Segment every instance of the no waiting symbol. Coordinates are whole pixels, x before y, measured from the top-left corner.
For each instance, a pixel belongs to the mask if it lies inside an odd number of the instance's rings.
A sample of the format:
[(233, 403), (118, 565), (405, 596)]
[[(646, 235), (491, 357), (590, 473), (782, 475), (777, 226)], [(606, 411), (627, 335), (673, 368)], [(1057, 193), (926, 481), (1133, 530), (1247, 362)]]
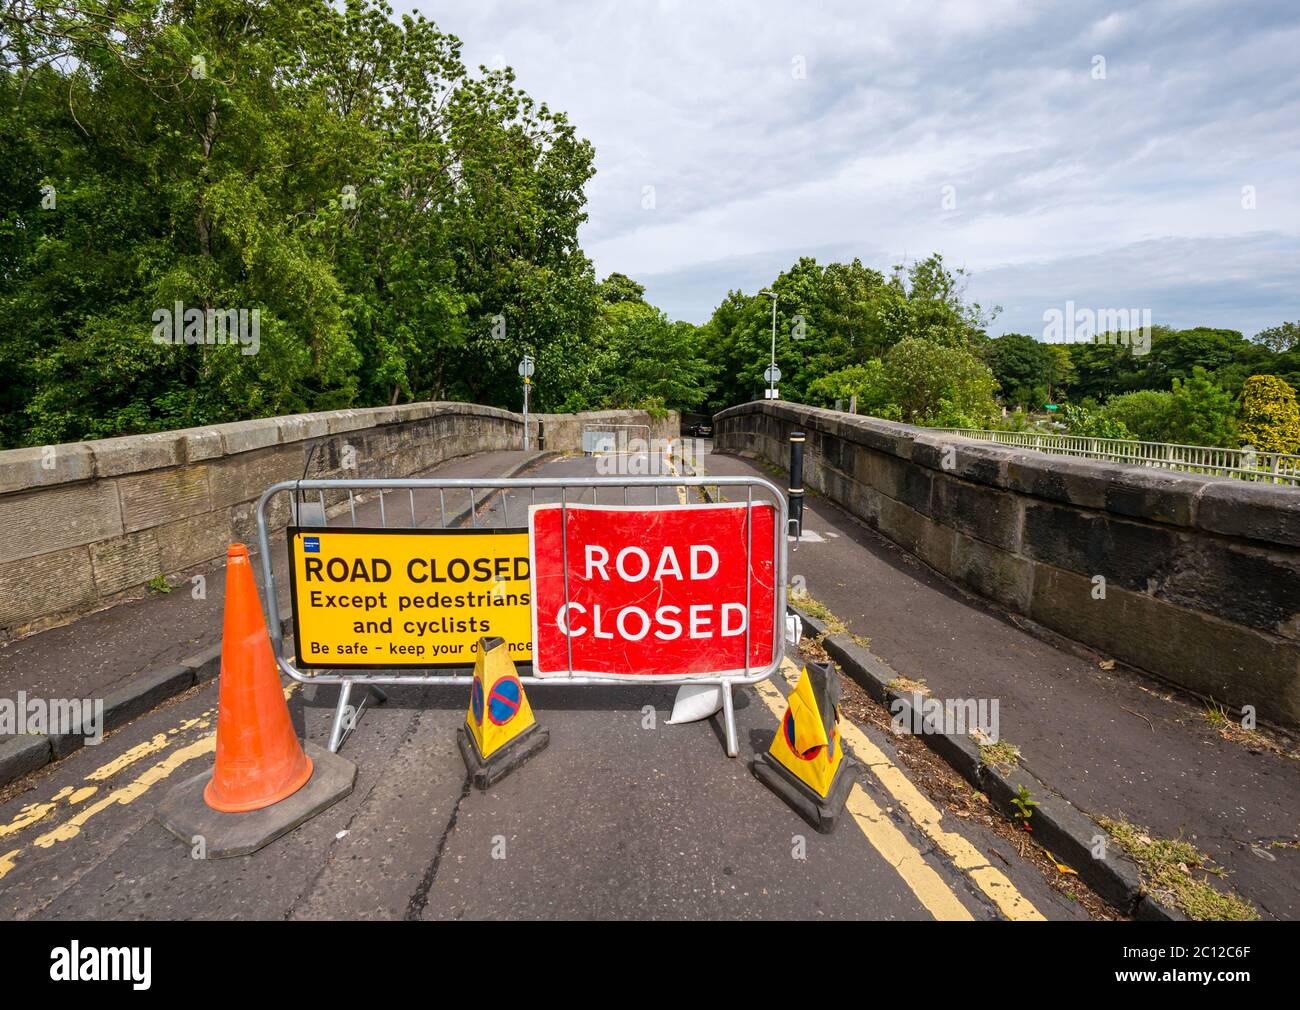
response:
[(498, 681), (493, 688), (488, 700), (488, 716), (495, 725), (504, 725), (516, 715), (520, 707), (522, 695), (521, 683), (515, 677), (507, 677)]

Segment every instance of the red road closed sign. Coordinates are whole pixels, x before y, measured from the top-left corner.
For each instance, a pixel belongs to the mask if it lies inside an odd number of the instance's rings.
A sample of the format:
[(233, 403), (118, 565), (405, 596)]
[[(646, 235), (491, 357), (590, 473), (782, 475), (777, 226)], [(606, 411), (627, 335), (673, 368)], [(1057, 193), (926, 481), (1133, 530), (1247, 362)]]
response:
[[(530, 512), (534, 673), (540, 677), (591, 674), (640, 677), (745, 674), (745, 641), (749, 641), (750, 673), (775, 663), (776, 584), (774, 555), (775, 507), (769, 503), (645, 507), (537, 504)], [(752, 517), (752, 529), (747, 530), (747, 509)], [(566, 555), (568, 571), (567, 598), (565, 580)], [(750, 544), (748, 573), (746, 542)]]

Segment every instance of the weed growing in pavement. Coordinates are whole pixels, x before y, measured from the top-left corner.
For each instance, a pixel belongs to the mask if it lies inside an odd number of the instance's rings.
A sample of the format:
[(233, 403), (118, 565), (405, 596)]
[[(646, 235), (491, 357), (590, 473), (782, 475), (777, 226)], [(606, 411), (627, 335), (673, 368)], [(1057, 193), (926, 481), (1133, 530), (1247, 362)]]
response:
[(791, 592), (791, 602), (797, 607), (801, 609), (825, 625), (826, 629), (825, 633), (817, 638), (818, 643), (828, 635), (836, 636), (847, 632), (847, 626), (831, 612), (827, 606), (814, 598), (811, 594), (804, 590), (797, 589)]
[(1039, 803), (1031, 798), (1031, 791), (1022, 783), (1018, 788), (1017, 795), (1011, 798), (1011, 804), (1016, 808), (1012, 818), (1027, 832), (1033, 832), (1030, 823), (1033, 813), (1033, 809)]
[(1020, 755), (1020, 748), (1007, 741), (1001, 740), (995, 743), (980, 744), (980, 751), (981, 760), (985, 765), (1002, 768), (1012, 767), (1019, 763)]
[(1253, 725), (1233, 717), (1224, 706), (1211, 702), (1199, 715), (1221, 738), (1246, 746), (1251, 751), (1266, 751), (1283, 757), (1300, 758), (1300, 749), (1289, 749), (1277, 740), (1261, 732)]
[(1261, 918), (1255, 907), (1234, 892), (1220, 892), (1196, 873), (1223, 878), (1226, 871), (1212, 865), (1209, 857), (1185, 840), (1153, 838), (1148, 830), (1127, 821), (1101, 817), (1098, 821), (1137, 863), (1145, 891), (1178, 908), (1191, 918), (1201, 920), (1253, 921)]

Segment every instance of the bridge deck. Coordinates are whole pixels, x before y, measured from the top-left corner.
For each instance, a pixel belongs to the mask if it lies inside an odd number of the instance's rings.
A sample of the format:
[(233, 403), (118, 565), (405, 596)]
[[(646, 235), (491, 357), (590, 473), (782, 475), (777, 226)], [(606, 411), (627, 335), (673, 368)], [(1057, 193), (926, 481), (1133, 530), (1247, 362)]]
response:
[[(209, 761), (217, 691), (208, 683), (0, 794), (0, 915), (19, 917), (741, 917), (992, 918), (1031, 913), (1057, 918), (1085, 915), (993, 830), (945, 811), (939, 838), (913, 804), (946, 805), (925, 789), (900, 800), (878, 765), (855, 795), (853, 820), (827, 839), (810, 831), (750, 776), (746, 760), (770, 739), (780, 702), (768, 685), (737, 697), (742, 759), (725, 760), (714, 722), (667, 728), (673, 691), (652, 686), (600, 689), (537, 688), (532, 704), (553, 735), (550, 751), (486, 795), (468, 791), (453, 736), (466, 704), (462, 689), (398, 688), (383, 707), (368, 708), (343, 752), (360, 766), (354, 795), (288, 837), (247, 859), (197, 863), (150, 818), (166, 788)], [(1273, 850), (1274, 863), (1252, 854), (1249, 840), (1292, 833), (1300, 792), (1297, 763), (1221, 740), (1188, 705), (1121, 671), (1111, 673), (1035, 638), (960, 593), (834, 506), (812, 497), (804, 526), (811, 535), (792, 556), (792, 573), (899, 673), (925, 681), (937, 697), (999, 697), (1002, 736), (1019, 746), (1031, 770), (1089, 812), (1127, 817), (1165, 836), (1185, 832), (1233, 871), (1233, 883), (1270, 915), (1293, 917), (1299, 909), (1295, 850)], [(53, 683), (83, 655), (116, 674), (214, 639), (220, 624), (220, 575), (214, 572), (204, 608), (182, 591), (118, 607), (0, 652), (4, 689)], [(293, 689), (290, 705), (301, 732), (321, 742), (327, 735), (336, 688)], [(904, 767), (894, 741), (870, 724), (849, 729), (849, 745), (889, 769)], [(570, 458), (543, 464), (535, 474), (577, 476), (594, 472), (592, 460)], [(517, 460), (475, 458), (449, 464), (459, 474), (503, 472)], [(739, 458), (710, 456), (708, 473), (758, 473)], [(951, 848), (969, 846), (977, 864), (1008, 882), (1000, 893)], [(46, 647), (67, 666), (45, 669), (39, 659)], [(806, 837), (808, 859), (792, 857), (796, 835)], [(656, 729), (642, 729), (646, 705), (655, 711)]]

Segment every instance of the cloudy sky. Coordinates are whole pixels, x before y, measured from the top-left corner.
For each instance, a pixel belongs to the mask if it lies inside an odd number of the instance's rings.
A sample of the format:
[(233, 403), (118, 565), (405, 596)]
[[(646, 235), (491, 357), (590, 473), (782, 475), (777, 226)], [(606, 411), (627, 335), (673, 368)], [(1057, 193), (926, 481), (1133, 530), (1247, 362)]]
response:
[(1081, 308), (1151, 308), (1156, 323), (1225, 326), (1251, 333), (1300, 314), (1300, 6), (1296, 0), (1156, 0), (1146, 3), (1009, 0), (934, 0), (683, 2), (675, 0), (451, 0), (415, 7), (464, 40), (467, 63), (512, 66), (529, 94), (565, 112), (595, 147), (598, 174), (588, 186), (589, 216), (581, 239), (600, 276), (616, 270), (637, 278), (669, 316), (702, 323), (730, 288), (754, 292), (803, 254), (824, 262), (855, 258), (881, 270), (935, 251), (971, 273), (968, 298), (1003, 309), (990, 331), (1043, 332), (1043, 312), (1072, 300)]

